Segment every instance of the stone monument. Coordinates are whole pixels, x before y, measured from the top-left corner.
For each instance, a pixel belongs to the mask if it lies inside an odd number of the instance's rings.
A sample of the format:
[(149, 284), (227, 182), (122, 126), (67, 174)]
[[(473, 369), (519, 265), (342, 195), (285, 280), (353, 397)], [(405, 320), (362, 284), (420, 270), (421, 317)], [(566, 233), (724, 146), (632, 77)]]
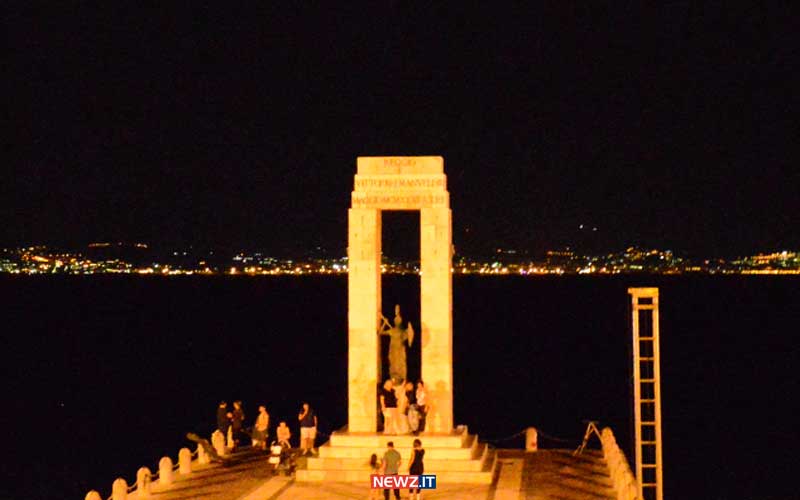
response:
[(396, 304), (394, 320), (392, 325), (384, 316), (381, 316), (381, 325), (378, 332), (381, 335), (386, 335), (390, 337), (390, 342), (387, 356), (389, 363), (389, 376), (396, 385), (407, 380), (406, 343), (409, 347), (413, 344), (414, 332), (412, 324), (409, 322), (406, 328), (402, 328), (402, 317), (400, 313), (400, 306)]
[[(348, 428), (332, 433), (329, 441), (319, 447), (319, 455), (307, 458), (306, 466), (297, 470), (296, 478), (299, 483), (315, 481), (357, 482), (366, 485), (371, 473), (365, 465), (370, 455), (386, 448), (387, 436), (377, 433), (377, 390), (381, 380), (381, 334), (391, 336), (389, 359), (391, 376), (405, 379), (406, 363), (406, 345), (417, 341), (421, 351), (421, 377), (425, 382), (428, 412), (422, 439), (426, 448), (425, 462), (442, 484), (491, 484), (498, 455), (463, 426), (454, 427), (453, 420), (451, 214), (442, 157), (360, 157), (349, 211), (348, 260)], [(395, 318), (392, 323), (382, 315), (381, 292), (381, 215), (384, 210), (420, 210), (421, 311), (419, 328), (404, 327), (399, 307), (395, 305)], [(389, 438), (404, 459), (410, 457), (415, 435), (401, 434)]]
[(380, 343), (375, 326), (382, 327), (381, 280), (381, 213), (385, 210), (420, 210), (421, 308), (420, 342), (421, 348), (421, 377), (425, 382), (431, 409), (427, 421), (427, 431), (445, 433), (453, 431), (452, 396), (452, 242), (451, 213), (442, 157), (434, 156), (414, 157), (359, 157), (349, 212), (348, 257), (348, 432), (377, 432), (377, 390), (380, 372)]

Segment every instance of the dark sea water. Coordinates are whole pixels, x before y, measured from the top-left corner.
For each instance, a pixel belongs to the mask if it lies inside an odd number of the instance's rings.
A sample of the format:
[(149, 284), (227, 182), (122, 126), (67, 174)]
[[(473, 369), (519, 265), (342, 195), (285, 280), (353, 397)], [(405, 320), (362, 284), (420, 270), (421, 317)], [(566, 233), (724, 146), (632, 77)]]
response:
[[(10, 442), (2, 462), (2, 498), (81, 498), (93, 487), (106, 497), (116, 476), (132, 482), (137, 468), (145, 464), (154, 470), (161, 455), (176, 457), (187, 430), (208, 434), (213, 428), (217, 401), (243, 399), (250, 424), (257, 405), (266, 402), (274, 425), (283, 418), (293, 425), (300, 402), (308, 399), (320, 414), (320, 430), (326, 434), (346, 423), (347, 277), (0, 277), (0, 283), (6, 398), (3, 427)], [(798, 393), (798, 342), (800, 319), (800, 279), (788, 277), (586, 277), (522, 278), (454, 277), (454, 356), (455, 420), (502, 447), (522, 447), (522, 439), (510, 437), (532, 424), (542, 431), (540, 446), (577, 447), (588, 418), (612, 427), (630, 459), (630, 365), (627, 286), (660, 286), (665, 494), (669, 499), (798, 499), (793, 481), (799, 444), (794, 409)], [(419, 326), (418, 278), (388, 276), (384, 278), (384, 314), (391, 315), (393, 303), (401, 303), (406, 317)], [(411, 376), (419, 371), (417, 347), (409, 360)]]

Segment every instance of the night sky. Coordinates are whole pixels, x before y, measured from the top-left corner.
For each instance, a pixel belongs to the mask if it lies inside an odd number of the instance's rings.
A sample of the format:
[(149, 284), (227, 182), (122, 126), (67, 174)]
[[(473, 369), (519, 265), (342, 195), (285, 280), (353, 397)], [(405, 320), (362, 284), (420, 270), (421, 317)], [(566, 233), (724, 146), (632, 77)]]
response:
[(459, 253), (478, 254), (496, 247), (524, 249), (533, 253), (562, 246), (615, 251), (634, 244), (712, 256), (732, 256), (763, 250), (800, 249), (800, 185), (798, 45), (789, 10), (731, 1), (723, 9), (682, 1), (645, 9), (638, 2), (609, 8), (565, 5), (510, 7), (394, 2), (322, 2), (323, 7), (277, 7), (249, 10), (196, 3), (150, 10), (113, 3), (81, 8), (57, 2), (42, 10), (13, 8), (6, 10), (8, 53), (4, 67), (7, 124), (0, 182), (0, 244), (78, 245), (107, 240), (182, 245), (231, 245), (282, 253), (301, 252), (317, 246), (344, 255), (347, 235), (346, 214), (358, 155), (443, 155), (454, 214), (454, 242)]

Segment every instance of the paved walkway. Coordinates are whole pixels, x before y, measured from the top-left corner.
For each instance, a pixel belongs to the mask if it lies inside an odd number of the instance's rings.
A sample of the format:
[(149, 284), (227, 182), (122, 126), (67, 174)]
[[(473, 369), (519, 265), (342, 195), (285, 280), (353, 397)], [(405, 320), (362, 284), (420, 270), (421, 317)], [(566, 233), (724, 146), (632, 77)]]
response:
[(606, 463), (603, 459), (600, 450), (586, 450), (580, 456), (573, 456), (571, 450), (541, 450), (535, 453), (526, 454), (522, 484), (523, 498), (527, 500), (614, 500), (616, 497)]
[[(438, 484), (437, 490), (429, 490), (424, 493), (425, 500), (611, 500), (615, 498), (607, 468), (600, 451), (586, 450), (583, 455), (575, 457), (570, 450), (541, 450), (535, 453), (526, 453), (520, 450), (499, 450), (497, 472), (492, 485), (456, 485)], [(155, 483), (150, 499), (159, 500), (186, 500), (200, 498), (207, 500), (281, 500), (368, 499), (370, 491), (367, 484), (341, 483), (301, 483), (284, 476), (272, 477), (268, 467), (266, 455), (257, 452), (247, 451), (233, 456), (228, 463), (199, 466), (189, 475), (183, 476), (176, 473), (174, 483), (168, 487), (160, 487)], [(402, 498), (408, 498), (408, 491), (402, 491)], [(136, 500), (138, 496), (134, 493), (127, 498)], [(305, 465), (300, 458), (299, 467)]]
[[(369, 498), (370, 491), (366, 485), (359, 485), (351, 483), (296, 483), (280, 494), (267, 500), (337, 500), (352, 499), (365, 500)], [(486, 500), (490, 498), (491, 486), (461, 485), (440, 486), (435, 490), (426, 490), (423, 495), (426, 500)], [(401, 498), (408, 499), (408, 490), (401, 490)], [(384, 495), (379, 491), (381, 500)], [(393, 493), (390, 498), (394, 499)]]

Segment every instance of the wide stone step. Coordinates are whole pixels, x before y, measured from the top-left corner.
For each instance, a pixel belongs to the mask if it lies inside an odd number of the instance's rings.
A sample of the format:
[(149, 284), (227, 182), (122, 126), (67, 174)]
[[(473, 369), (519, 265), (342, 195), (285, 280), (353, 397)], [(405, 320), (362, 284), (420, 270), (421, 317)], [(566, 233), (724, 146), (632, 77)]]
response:
[[(381, 457), (387, 448), (385, 446), (359, 447), (331, 446), (327, 444), (318, 448), (320, 457), (325, 458), (354, 458), (367, 460), (374, 453)], [(424, 446), (426, 452), (425, 459), (450, 460), (469, 460), (480, 456), (478, 451), (468, 447), (458, 448), (431, 448)], [(403, 456), (410, 458), (412, 447), (396, 447), (394, 448)]]
[(350, 433), (337, 431), (332, 434), (329, 441), (333, 447), (370, 447), (385, 448), (388, 441), (393, 441), (395, 448), (412, 448), (414, 439), (421, 439), (424, 449), (433, 448), (457, 448), (465, 446), (470, 442), (471, 436), (465, 431), (446, 434), (430, 434), (424, 433), (418, 436), (410, 435), (384, 435), (372, 433)]
[[(373, 433), (348, 433), (343, 431), (335, 432), (329, 442), (319, 447), (319, 456), (306, 459), (297, 472), (298, 481), (316, 482), (321, 481), (346, 482), (361, 482), (368, 484), (370, 474), (369, 459), (373, 453), (380, 457), (385, 453), (389, 441), (393, 442), (395, 448), (405, 460), (405, 468), (412, 454), (412, 447), (414, 439), (420, 439), (425, 450), (425, 473), (436, 474), (438, 481), (445, 481), (452, 484), (490, 484), (496, 463), (496, 453), (489, 449), (488, 445), (480, 443), (477, 436), (468, 434), (466, 427), (461, 427), (456, 431), (446, 434), (432, 434), (392, 436)], [(401, 471), (407, 474), (407, 468)]]
[[(326, 469), (337, 470), (354, 470), (358, 471), (369, 470), (369, 457), (365, 458), (311, 458), (307, 459), (307, 464), (308, 470), (322, 470)], [(433, 473), (448, 471), (483, 471), (484, 465), (480, 459), (467, 460), (429, 459), (427, 449), (424, 461), (426, 471)], [(401, 452), (401, 456), (405, 458), (404, 463), (405, 467), (400, 469), (402, 473), (407, 473), (408, 460), (410, 454), (404, 456)]]
[[(367, 467), (367, 470), (355, 471), (357, 470), (338, 470), (334, 469), (322, 470), (314, 470), (308, 469), (296, 471), (296, 480), (302, 482), (317, 482), (321, 481), (342, 482), (357, 482), (362, 483), (368, 488), (371, 473)], [(437, 485), (452, 484), (491, 484), (493, 471), (443, 471), (439, 472), (429, 471), (437, 476)]]

